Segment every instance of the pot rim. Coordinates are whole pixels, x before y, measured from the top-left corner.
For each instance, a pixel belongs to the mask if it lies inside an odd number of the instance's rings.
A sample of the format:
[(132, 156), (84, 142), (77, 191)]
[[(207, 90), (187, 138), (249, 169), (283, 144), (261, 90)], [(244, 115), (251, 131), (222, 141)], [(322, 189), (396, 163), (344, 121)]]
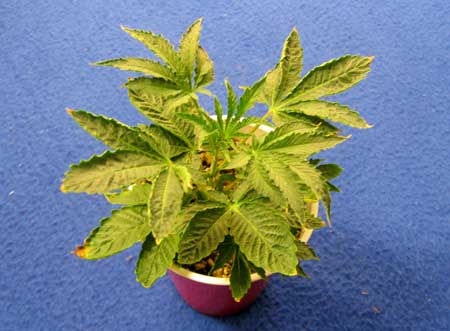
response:
[[(209, 276), (197, 273), (184, 268), (176, 264), (172, 264), (168, 269), (178, 275), (196, 282), (213, 285), (224, 286), (230, 286), (230, 279), (228, 278)], [(251, 281), (252, 283), (263, 279), (256, 272), (251, 275)], [(267, 274), (267, 277), (271, 275)]]

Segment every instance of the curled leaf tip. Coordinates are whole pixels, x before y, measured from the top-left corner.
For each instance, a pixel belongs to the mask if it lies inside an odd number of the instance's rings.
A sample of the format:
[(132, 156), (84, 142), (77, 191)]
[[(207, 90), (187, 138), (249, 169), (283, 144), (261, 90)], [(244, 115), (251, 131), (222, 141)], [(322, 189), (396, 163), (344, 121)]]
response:
[(76, 111), (70, 108), (66, 108), (66, 112), (71, 116), (72, 116), (72, 114)]
[(77, 246), (75, 250), (71, 252), (72, 254), (76, 255), (81, 258), (83, 259), (87, 258), (87, 252), (88, 254), (87, 248), (83, 245), (81, 246)]

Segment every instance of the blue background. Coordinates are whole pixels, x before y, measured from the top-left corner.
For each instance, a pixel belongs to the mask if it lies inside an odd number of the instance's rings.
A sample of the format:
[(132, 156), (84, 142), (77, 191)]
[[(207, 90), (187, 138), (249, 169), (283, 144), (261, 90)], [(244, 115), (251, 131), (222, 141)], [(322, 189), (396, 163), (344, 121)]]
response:
[[(449, 188), (450, 102), (450, 1), (284, 1), (203, 1), (2, 1), (0, 5), (0, 85), (1, 101), (0, 115), (0, 330), (403, 330), (448, 330), (450, 319)], [(326, 154), (328, 159), (343, 166), (346, 172), (335, 182), (344, 192), (334, 195), (334, 227), (314, 234), (311, 241), (322, 260), (305, 266), (313, 280), (274, 277), (260, 299), (247, 311), (237, 316), (220, 319), (204, 316), (193, 311), (180, 299), (168, 278), (162, 278), (152, 289), (144, 289), (136, 282), (133, 270), (138, 247), (103, 261), (91, 262), (78, 259), (69, 253), (111, 208), (100, 196), (64, 195), (59, 192), (60, 181), (69, 164), (104, 150), (103, 146), (79, 128), (65, 113), (64, 107), (79, 108), (115, 117), (132, 125), (145, 119), (129, 104), (125, 90), (119, 88), (130, 74), (112, 69), (89, 67), (89, 62), (123, 56), (147, 56), (146, 49), (119, 29), (119, 24), (160, 32), (176, 43), (185, 28), (199, 16), (205, 17), (201, 41), (215, 62), (217, 81), (211, 89), (224, 99), (223, 79), (228, 77), (234, 85), (248, 85), (276, 63), (284, 40), (293, 26), (297, 26), (302, 37), (306, 70), (327, 60), (348, 53), (374, 55), (376, 59), (368, 79), (343, 95), (331, 98), (357, 108), (375, 127), (366, 131), (346, 130), (354, 135), (351, 140)]]

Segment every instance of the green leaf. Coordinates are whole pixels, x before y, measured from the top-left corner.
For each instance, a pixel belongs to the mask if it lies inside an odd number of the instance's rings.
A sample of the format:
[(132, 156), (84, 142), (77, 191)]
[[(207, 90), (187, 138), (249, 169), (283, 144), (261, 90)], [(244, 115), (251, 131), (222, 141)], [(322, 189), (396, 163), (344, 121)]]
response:
[(316, 230), (322, 228), (326, 225), (324, 221), (308, 212), (305, 211), (303, 215), (304, 216), (300, 218), (292, 212), (288, 213), (286, 219), (289, 225), (294, 228), (299, 229), (303, 228)]
[(176, 174), (182, 185), (184, 193), (185, 192), (187, 192), (193, 188), (192, 183), (192, 176), (189, 171), (188, 168), (182, 165), (174, 165), (173, 168)]
[(309, 134), (294, 133), (285, 138), (272, 143), (264, 143), (258, 148), (263, 151), (270, 151), (280, 153), (293, 154), (306, 157), (319, 152), (323, 150), (331, 148), (351, 137), (343, 137), (335, 135)]
[(339, 176), (343, 170), (343, 168), (342, 168), (336, 164), (321, 164), (323, 165), (319, 165), (315, 168), (321, 172), (322, 176), (328, 180), (334, 179), (335, 178)]
[(114, 59), (93, 63), (93, 65), (98, 66), (108, 66), (116, 68), (121, 70), (137, 72), (156, 77), (162, 78), (172, 82), (176, 82), (176, 77), (174, 73), (171, 69), (160, 63), (149, 59), (141, 58), (117, 58), (119, 59)]
[(218, 245), (217, 250), (219, 254), (213, 266), (210, 270), (208, 274), (208, 275), (212, 275), (214, 271), (221, 268), (232, 259), (235, 253), (237, 246), (234, 242), (231, 236), (226, 236), (223, 242)]
[(279, 85), (276, 100), (288, 94), (298, 83), (303, 66), (303, 49), (301, 48), (300, 39), (296, 28), (294, 28), (286, 40), (283, 47), (282, 56), (280, 62), (280, 66), (281, 72)]
[(300, 160), (291, 156), (281, 156), (280, 154), (279, 159), (283, 160), (284, 163), (288, 165), (293, 172), (300, 178), (301, 182), (307, 186), (315, 194), (320, 198), (324, 198), (323, 197), (327, 188), (326, 183), (326, 179), (322, 175), (322, 173), (313, 166), (306, 161)]
[(216, 116), (216, 120), (219, 128), (220, 128), (222, 131), (224, 127), (223, 118), (223, 110), (221, 105), (220, 102), (216, 96), (214, 98), (214, 107)]
[(278, 99), (278, 91), (280, 83), (282, 69), (279, 63), (274, 68), (268, 71), (265, 75), (266, 78), (265, 81), (262, 93), (260, 93), (255, 102), (263, 103), (268, 104), (269, 108), (273, 108), (278, 102), (277, 97)]
[(303, 217), (304, 209), (305, 208), (304, 197), (305, 188), (302, 184), (298, 175), (285, 163), (283, 159), (278, 156), (274, 156), (268, 153), (259, 153), (258, 158), (271, 180), (280, 191), (289, 203), (290, 206), (299, 217)]
[(183, 196), (183, 187), (179, 180), (173, 167), (168, 167), (161, 171), (154, 181), (152, 190), (149, 201), (149, 213), (151, 216), (151, 222), (153, 234), (157, 242), (159, 242), (164, 238), (172, 234), (173, 226), (176, 222), (176, 217), (180, 210)]
[(137, 281), (147, 288), (153, 285), (156, 280), (165, 275), (167, 268), (171, 266), (175, 257), (178, 247), (177, 248), (179, 239), (178, 235), (173, 235), (163, 239), (158, 246), (150, 233), (143, 244), (136, 266), (135, 272), (137, 276)]
[(132, 104), (142, 113), (154, 123), (168, 131), (183, 141), (190, 149), (194, 148), (195, 132), (192, 124), (180, 118), (179, 113), (188, 113), (192, 110), (192, 106), (188, 103), (175, 107), (168, 107), (165, 100), (159, 97), (148, 95), (139, 91), (129, 90), (129, 97)]
[(252, 262), (247, 259), (246, 259), (248, 266), (249, 266), (251, 271), (255, 271), (262, 279), (267, 279), (265, 271), (263, 268), (258, 267), (252, 263)]
[(265, 169), (264, 164), (259, 160), (252, 159), (248, 166), (248, 174), (246, 182), (250, 183), (250, 187), (255, 189), (258, 193), (265, 197), (268, 197), (274, 203), (279, 206), (284, 205), (286, 201), (279, 189), (277, 188)]
[(114, 119), (105, 117), (100, 115), (96, 115), (82, 110), (74, 110), (68, 109), (68, 114), (87, 132), (108, 146), (114, 149), (124, 149), (133, 151), (137, 151), (154, 155), (150, 147), (139, 135), (138, 131)]
[(199, 213), (206, 210), (213, 209), (224, 208), (224, 204), (214, 201), (197, 201), (199, 202), (192, 203), (185, 207), (181, 209), (180, 213), (177, 216), (176, 226), (180, 229), (184, 229), (187, 224)]
[(182, 92), (178, 86), (173, 83), (166, 80), (160, 78), (150, 77), (145, 77), (141, 76), (141, 77), (134, 78), (125, 83), (124, 86), (138, 94), (143, 94), (148, 96), (169, 97), (174, 96)]
[(251, 285), (251, 279), (250, 270), (245, 259), (241, 253), (239, 249), (237, 249), (235, 255), (231, 272), (230, 281), (230, 287), (233, 297), (236, 302), (240, 301), (248, 291)]
[(159, 160), (153, 159), (138, 153), (126, 151), (107, 151), (100, 155), (95, 155), (90, 159), (71, 166), (69, 171), (65, 175), (61, 189), (64, 192), (85, 192), (90, 194), (99, 193), (104, 194), (131, 184), (140, 179), (150, 179), (159, 173), (163, 166)]
[(317, 130), (317, 126), (313, 124), (297, 121), (288, 123), (282, 125), (278, 127), (274, 130), (268, 133), (264, 138), (262, 144), (266, 148), (270, 148), (270, 146), (275, 144), (278, 142), (282, 141), (292, 135), (295, 134), (311, 133)]
[(192, 264), (209, 255), (224, 239), (228, 232), (227, 223), (230, 215), (225, 208), (218, 208), (214, 209), (210, 209), (197, 213), (195, 217), (190, 222), (181, 240), (178, 257), (178, 261), (183, 264)]
[(295, 243), (297, 247), (297, 257), (301, 260), (320, 260), (320, 259), (311, 247), (305, 243), (301, 241), (296, 240)]
[(245, 167), (248, 163), (250, 161), (251, 157), (247, 152), (238, 152), (232, 154), (231, 157), (230, 161), (226, 163), (224, 167), (222, 168), (223, 170), (236, 169)]
[(233, 215), (230, 221), (230, 232), (240, 249), (251, 262), (269, 272), (274, 273), (278, 272), (283, 274), (290, 275), (295, 274), (295, 267), (297, 264), (297, 259), (295, 253), (296, 249), (293, 236), (290, 232), (289, 227), (280, 213), (273, 209), (265, 203), (252, 200), (254, 201), (233, 206)]
[(183, 77), (187, 77), (190, 82), (193, 71), (199, 46), (200, 33), (202, 26), (202, 19), (200, 18), (189, 27), (183, 35), (181, 40), (179, 49), (178, 54), (184, 68), (183, 73)]
[(370, 70), (370, 65), (374, 57), (365, 57), (357, 55), (347, 55), (345, 56), (331, 60), (313, 69), (307, 74), (303, 78), (287, 97), (284, 101), (282, 105), (291, 105), (299, 101), (310, 100), (316, 99), (320, 97), (340, 93), (350, 88), (366, 77)]
[(305, 218), (299, 221), (303, 224), (301, 225), (307, 229), (316, 230), (317, 230), (324, 227), (326, 223), (319, 218), (307, 212), (305, 212)]
[(132, 37), (143, 43), (146, 47), (165, 62), (175, 71), (179, 70), (180, 64), (180, 60), (176, 52), (170, 42), (161, 35), (156, 35), (149, 31), (138, 30), (130, 29), (126, 27), (121, 28), (126, 32)]
[(328, 188), (330, 192), (341, 192), (341, 190), (336, 186), (329, 182), (326, 184), (328, 184)]
[(77, 247), (74, 253), (81, 258), (91, 260), (105, 258), (129, 248), (136, 243), (145, 239), (151, 229), (148, 220), (145, 206), (132, 206), (112, 211), (112, 216), (100, 220), (100, 226), (94, 229), (85, 240), (83, 245)]
[(310, 279), (310, 276), (307, 274), (306, 273), (300, 265), (299, 263), (296, 267), (296, 269), (297, 275), (301, 277), (306, 279)]
[(200, 46), (199, 46), (197, 50), (197, 54), (195, 72), (195, 76), (194, 80), (195, 84), (195, 87), (207, 86), (213, 82), (214, 78), (214, 65), (212, 61), (209, 57), (206, 51)]
[(272, 120), (279, 126), (289, 123), (296, 122), (302, 123), (306, 125), (315, 126), (318, 133), (327, 134), (337, 133), (341, 131), (341, 130), (326, 121), (319, 118), (320, 117), (306, 115), (302, 113), (296, 112), (290, 112), (280, 110), (282, 111), (276, 111), (272, 113)]
[(129, 188), (125, 189), (118, 193), (105, 194), (105, 198), (112, 204), (129, 205), (146, 205), (151, 191), (151, 184), (147, 182), (142, 183), (137, 183)]
[(228, 109), (226, 121), (226, 126), (228, 127), (237, 109), (237, 98), (235, 93), (231, 85), (228, 80), (225, 80), (225, 84), (227, 91), (227, 99)]
[(310, 116), (316, 116), (320, 118), (344, 124), (352, 127), (361, 128), (371, 128), (372, 126), (367, 123), (357, 112), (352, 110), (347, 106), (337, 103), (319, 100), (309, 100), (300, 102), (287, 106), (286, 109), (290, 112), (300, 112)]
[(243, 95), (239, 98), (239, 102), (237, 106), (237, 111), (235, 117), (234, 115), (235, 122), (239, 120), (242, 116), (244, 116), (249, 109), (253, 107), (260, 93), (265, 81), (265, 77), (264, 77), (258, 81), (252, 86), (244, 91)]
[(139, 133), (140, 137), (144, 140), (151, 146), (153, 150), (166, 159), (171, 159), (178, 156), (183, 153), (187, 152), (191, 149), (180, 139), (165, 129), (159, 126), (155, 125), (149, 125), (138, 124)]

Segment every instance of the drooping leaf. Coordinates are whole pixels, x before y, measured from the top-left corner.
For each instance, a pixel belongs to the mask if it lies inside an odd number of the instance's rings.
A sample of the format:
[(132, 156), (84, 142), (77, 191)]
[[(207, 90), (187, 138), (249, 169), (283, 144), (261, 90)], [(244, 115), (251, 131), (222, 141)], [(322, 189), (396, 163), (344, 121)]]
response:
[(339, 176), (343, 170), (341, 167), (336, 164), (323, 164), (317, 166), (317, 170), (319, 170), (321, 172), (322, 176), (328, 180), (334, 179), (335, 178)]
[(183, 66), (183, 76), (191, 80), (191, 77), (194, 70), (194, 67), (199, 46), (199, 41), (202, 24), (202, 20), (203, 19), (199, 18), (189, 27), (183, 35), (180, 42), (180, 46), (178, 52), (179, 57)]
[(320, 97), (340, 93), (350, 88), (365, 78), (370, 71), (370, 67), (373, 57), (365, 57), (357, 55), (348, 55), (331, 60), (313, 69), (307, 74), (303, 78), (287, 97), (284, 101), (282, 105), (290, 105), (300, 101), (316, 99)]
[(145, 238), (151, 230), (148, 220), (146, 206), (131, 206), (113, 211), (111, 216), (100, 220), (100, 226), (94, 229), (85, 240), (83, 245), (77, 247), (74, 253), (81, 258), (91, 260), (104, 258), (120, 252), (132, 246), (136, 243), (145, 239)]
[(167, 268), (171, 266), (175, 257), (178, 247), (179, 235), (172, 235), (163, 239), (162, 240), (159, 245), (157, 245), (153, 236), (149, 233), (143, 244), (136, 266), (135, 272), (137, 276), (137, 280), (145, 287), (149, 287), (153, 285), (156, 280), (165, 275)]
[(197, 54), (195, 72), (195, 76), (194, 80), (196, 88), (201, 87), (207, 86), (213, 82), (214, 78), (214, 65), (212, 61), (209, 57), (206, 51), (200, 46), (199, 46), (197, 50)]
[(297, 247), (297, 257), (301, 260), (320, 260), (320, 259), (311, 247), (307, 244), (301, 241), (296, 240), (295, 243)]
[(100, 155), (96, 155), (91, 158), (76, 165), (72, 165), (69, 170), (65, 175), (61, 189), (64, 192), (83, 192), (91, 194), (98, 193), (104, 194), (109, 192), (132, 184), (139, 179), (150, 179), (157, 175), (163, 166), (162, 162), (142, 154), (126, 151), (107, 151)]
[(310, 116), (316, 116), (323, 119), (344, 124), (352, 127), (361, 128), (369, 128), (371, 127), (356, 111), (352, 110), (347, 106), (337, 103), (320, 100), (309, 100), (307, 101), (303, 101), (287, 106), (286, 109), (290, 112), (300, 112)]
[(180, 67), (180, 60), (176, 52), (170, 42), (161, 35), (156, 35), (149, 31), (130, 29), (126, 27), (121, 28), (131, 36), (141, 42), (151, 51), (169, 65), (174, 71), (178, 71)]
[(225, 263), (227, 263), (232, 259), (234, 254), (235, 254), (237, 246), (234, 242), (231, 236), (226, 236), (223, 242), (221, 242), (217, 248), (218, 254), (219, 254), (213, 266), (210, 270), (208, 274), (212, 275), (215, 270), (219, 269), (224, 267)]
[(152, 231), (157, 242), (173, 233), (173, 226), (176, 222), (176, 217), (180, 211), (183, 195), (183, 187), (179, 180), (173, 167), (168, 167), (161, 171), (154, 181), (152, 190), (149, 201), (149, 212), (151, 219)]
[(267, 277), (264, 269), (255, 265), (250, 261), (247, 258), (246, 260), (248, 265), (251, 271), (253, 271), (257, 273), (262, 279), (266, 279)]
[(224, 239), (228, 232), (227, 224), (230, 214), (225, 208), (219, 208), (215, 209), (210, 209), (197, 213), (195, 217), (190, 222), (181, 240), (179, 250), (178, 261), (183, 264), (191, 264), (197, 262), (204, 257), (208, 256)]
[(234, 258), (231, 272), (230, 281), (230, 287), (233, 297), (236, 302), (240, 301), (248, 291), (251, 285), (251, 279), (250, 270), (245, 258), (241, 253), (239, 249), (236, 249), (235, 257)]
[(307, 274), (306, 273), (300, 265), (300, 262), (296, 267), (297, 276), (299, 276), (306, 279), (310, 279), (310, 276)]
[(137, 183), (125, 189), (118, 193), (105, 194), (105, 198), (112, 204), (129, 205), (146, 205), (151, 191), (151, 184), (147, 182)]
[(123, 149), (133, 151), (137, 151), (154, 155), (150, 147), (139, 135), (138, 131), (114, 119), (105, 117), (100, 115), (96, 115), (82, 110), (76, 110), (68, 109), (68, 113), (83, 129), (108, 146), (114, 149)]
[(296, 248), (294, 242), (294, 238), (284, 220), (283, 216), (266, 204), (255, 201), (248, 203), (244, 203), (234, 207), (232, 216), (230, 222), (230, 232), (240, 249), (251, 262), (269, 272), (275, 273), (277, 272), (288, 275), (295, 274), (295, 267), (297, 264), (297, 259), (295, 255)]
[(108, 66), (127, 71), (132, 71), (141, 73), (152, 76), (157, 77), (176, 83), (176, 77), (173, 71), (168, 67), (158, 62), (149, 59), (141, 58), (119, 58), (93, 63), (93, 65), (100, 66)]

